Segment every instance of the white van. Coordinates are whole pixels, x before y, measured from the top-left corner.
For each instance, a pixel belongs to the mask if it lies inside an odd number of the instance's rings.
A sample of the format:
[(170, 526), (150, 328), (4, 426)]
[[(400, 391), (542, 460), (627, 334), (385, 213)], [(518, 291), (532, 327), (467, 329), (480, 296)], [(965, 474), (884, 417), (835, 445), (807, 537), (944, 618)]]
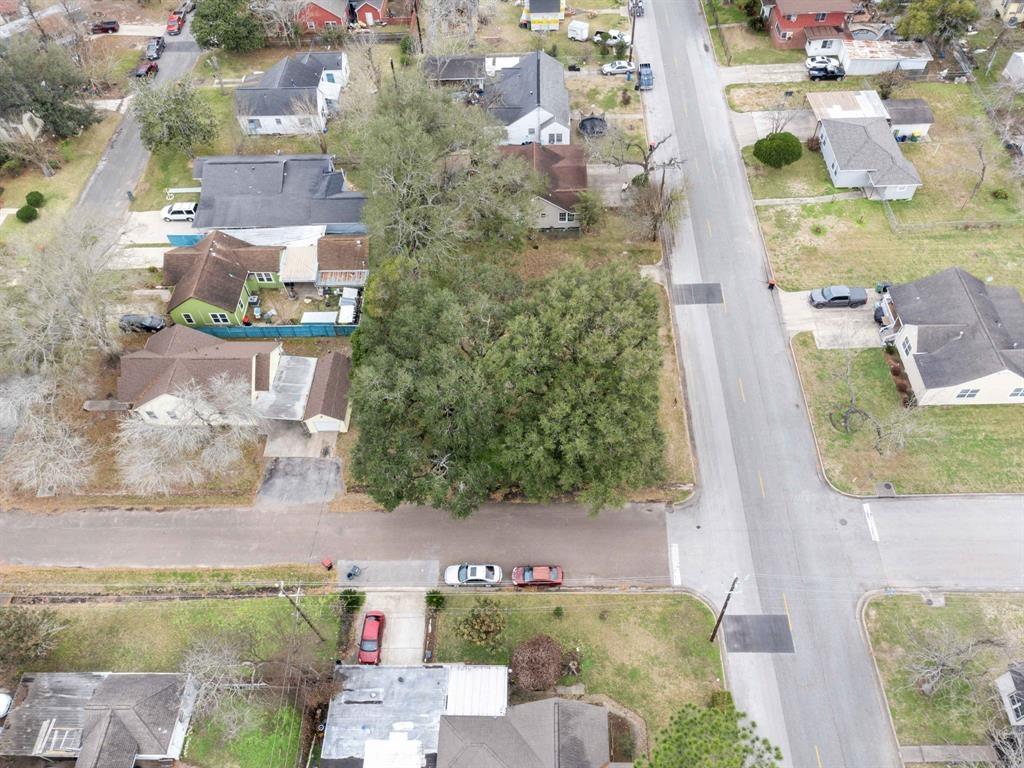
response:
[(569, 39), (584, 42), (589, 41), (589, 24), (583, 21), (575, 20), (569, 23), (567, 35)]

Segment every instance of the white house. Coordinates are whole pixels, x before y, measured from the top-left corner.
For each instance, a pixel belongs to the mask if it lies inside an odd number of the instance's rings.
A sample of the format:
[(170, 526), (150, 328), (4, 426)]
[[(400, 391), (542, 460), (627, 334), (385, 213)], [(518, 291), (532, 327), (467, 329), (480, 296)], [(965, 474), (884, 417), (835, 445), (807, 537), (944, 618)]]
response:
[(565, 5), (564, 0), (524, 0), (523, 10), (520, 21), (520, 26), (526, 26), (532, 31), (557, 31), (561, 21), (565, 16)]
[(856, 40), (842, 40), (839, 47), (838, 56), (847, 76), (873, 75), (889, 71), (903, 71), (922, 72), (933, 58), (927, 45), (923, 42), (903, 41)]
[(9, 120), (0, 118), (0, 140), (13, 141), (20, 137), (25, 137), (33, 141), (38, 138), (44, 128), (44, 122), (32, 112), (26, 111), (21, 116), (21, 120)]
[(518, 56), (493, 57), (486, 60), (488, 75), (493, 70), (494, 76), (484, 83), (482, 101), (489, 112), (507, 128), (504, 144), (519, 145), (530, 142), (545, 144), (570, 144), (570, 115), (568, 90), (565, 85), (563, 65), (557, 60), (542, 51)]
[(891, 287), (883, 300), (885, 315), (881, 332), (883, 341), (894, 345), (899, 354), (919, 405), (1024, 404), (1024, 304), (1017, 289), (1007, 286), (990, 286), (960, 268), (952, 268), (917, 281)]
[(805, 38), (805, 51), (808, 56), (837, 56), (845, 36), (842, 30), (836, 27), (826, 25), (811, 26), (804, 30)]
[(836, 120), (878, 118), (886, 119), (894, 136), (899, 140), (905, 139), (918, 140), (926, 137), (935, 117), (927, 102), (922, 99), (896, 99), (882, 100), (875, 90), (856, 91), (833, 91), (811, 92), (805, 95), (818, 124), (816, 132), (820, 131), (820, 122), (827, 119)]
[(1019, 662), (1010, 665), (1008, 671), (995, 680), (995, 684), (1001, 700), (1010, 725), (1016, 728), (1024, 728), (1024, 662)]
[(338, 109), (341, 91), (347, 85), (350, 75), (347, 57), (344, 53), (310, 52), (282, 59), (260, 76), (243, 84), (236, 90), (235, 99), (237, 120), (243, 132), (250, 135), (294, 135), (308, 133), (312, 130), (325, 132), (328, 117)]
[(581, 193), (587, 189), (587, 170), (585, 149), (578, 145), (541, 145), (535, 143), (521, 146), (505, 146), (501, 148), (503, 154), (522, 158), (540, 175), (545, 184), (544, 190), (533, 199), (532, 226), (537, 229), (579, 229), (580, 225), (577, 215), (577, 208)]
[(880, 117), (830, 120), (821, 120), (819, 126), (820, 149), (833, 184), (838, 188), (860, 188), (869, 200), (910, 200), (922, 183), (921, 179), (913, 165), (903, 155), (886, 119)]
[(1012, 83), (1019, 85), (1024, 85), (1024, 51), (1018, 51), (1012, 54), (1002, 72), (1002, 77)]

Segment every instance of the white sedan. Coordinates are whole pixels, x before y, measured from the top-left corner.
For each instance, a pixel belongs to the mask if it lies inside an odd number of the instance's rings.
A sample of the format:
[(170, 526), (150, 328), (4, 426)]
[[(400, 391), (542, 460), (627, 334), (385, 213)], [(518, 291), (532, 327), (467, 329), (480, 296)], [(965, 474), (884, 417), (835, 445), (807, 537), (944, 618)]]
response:
[(805, 59), (805, 66), (808, 70), (817, 69), (824, 69), (835, 65), (839, 62), (836, 58), (825, 56), (815, 56)]
[(193, 221), (197, 208), (197, 203), (192, 202), (170, 204), (161, 210), (161, 214), (164, 221), (168, 222), (173, 221)]
[(626, 74), (634, 72), (636, 68), (634, 63), (621, 60), (617, 60), (606, 64), (602, 66), (601, 70), (603, 75), (615, 75)]
[(495, 586), (501, 582), (503, 574), (500, 566), (492, 564), (474, 564), (462, 563), (448, 566), (445, 570), (444, 575), (445, 584), (451, 586)]

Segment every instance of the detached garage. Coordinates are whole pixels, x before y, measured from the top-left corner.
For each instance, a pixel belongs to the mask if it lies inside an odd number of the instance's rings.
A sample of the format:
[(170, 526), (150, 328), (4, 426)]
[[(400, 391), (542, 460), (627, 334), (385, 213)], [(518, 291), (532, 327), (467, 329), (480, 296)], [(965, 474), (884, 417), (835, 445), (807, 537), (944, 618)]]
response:
[(898, 71), (923, 72), (933, 58), (926, 44), (908, 41), (903, 42), (860, 40), (843, 40), (838, 55), (847, 76), (874, 75), (890, 71)]
[(351, 405), (348, 399), (350, 359), (337, 351), (331, 351), (318, 359), (303, 416), (303, 423), (309, 433), (326, 432), (348, 432), (351, 413)]

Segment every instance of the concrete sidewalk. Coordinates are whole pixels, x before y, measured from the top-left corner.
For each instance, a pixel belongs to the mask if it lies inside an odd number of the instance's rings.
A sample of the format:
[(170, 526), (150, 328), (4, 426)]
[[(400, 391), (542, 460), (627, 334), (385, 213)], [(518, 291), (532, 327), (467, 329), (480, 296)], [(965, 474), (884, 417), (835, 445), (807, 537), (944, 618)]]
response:
[(992, 747), (986, 745), (980, 746), (958, 745), (940, 745), (926, 746), (901, 746), (900, 751), (903, 763), (917, 763), (940, 764), (954, 763), (959, 764), (996, 763), (997, 757)]
[(842, 192), (829, 195), (803, 197), (781, 198), (765, 198), (754, 200), (754, 205), (758, 207), (769, 206), (776, 206), (799, 205), (826, 203), (842, 200), (854, 200), (863, 198), (863, 192), (854, 190), (852, 191)]

